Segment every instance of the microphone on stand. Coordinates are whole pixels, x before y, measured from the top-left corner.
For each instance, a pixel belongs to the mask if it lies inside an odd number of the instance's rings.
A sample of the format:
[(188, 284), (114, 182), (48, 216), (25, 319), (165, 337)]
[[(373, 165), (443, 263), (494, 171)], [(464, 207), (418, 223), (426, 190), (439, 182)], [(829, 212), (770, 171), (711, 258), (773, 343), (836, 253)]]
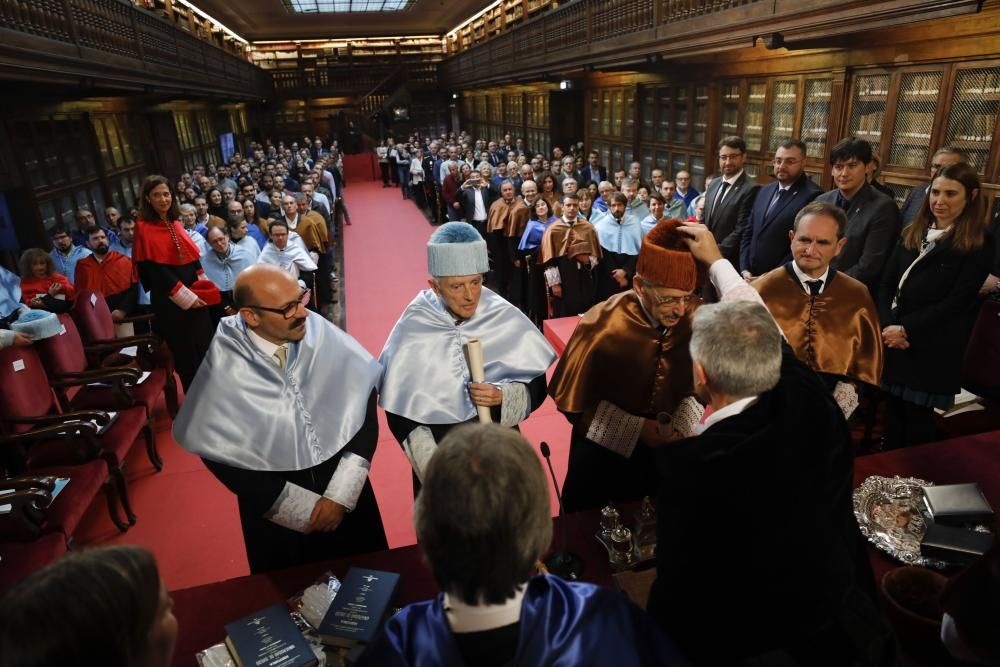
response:
[(549, 572), (562, 578), (573, 581), (578, 579), (583, 569), (583, 562), (581, 558), (568, 550), (568, 527), (560, 490), (551, 461), (551, 452), (547, 443), (543, 441), (540, 445), (540, 450), (547, 463), (556, 493), (559, 506), (559, 517), (562, 530), (561, 548), (550, 555), (544, 562)]

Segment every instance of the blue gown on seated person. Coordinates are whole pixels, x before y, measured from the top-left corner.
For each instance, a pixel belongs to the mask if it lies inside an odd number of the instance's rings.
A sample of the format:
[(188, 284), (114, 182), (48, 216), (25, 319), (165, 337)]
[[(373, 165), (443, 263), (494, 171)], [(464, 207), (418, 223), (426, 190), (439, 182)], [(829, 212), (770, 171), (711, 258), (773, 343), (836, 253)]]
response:
[[(538, 667), (580, 667), (585, 665), (623, 667), (690, 665), (643, 611), (629, 601), (624, 594), (590, 584), (569, 582), (554, 576), (537, 576), (529, 581), (521, 610), (518, 645), (511, 665)], [(416, 667), (458, 667), (465, 664), (443, 608), (443, 593), (434, 599), (409, 605), (388, 620), (382, 633), (369, 648), (359, 664), (383, 667), (407, 666)]]

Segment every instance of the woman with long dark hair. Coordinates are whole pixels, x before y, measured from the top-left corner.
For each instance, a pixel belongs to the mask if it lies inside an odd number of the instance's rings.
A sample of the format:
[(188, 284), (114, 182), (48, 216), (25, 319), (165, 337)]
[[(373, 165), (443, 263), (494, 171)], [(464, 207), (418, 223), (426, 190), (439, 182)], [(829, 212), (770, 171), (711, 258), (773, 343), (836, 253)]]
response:
[(977, 294), (989, 272), (994, 252), (994, 240), (986, 230), (982, 190), (976, 170), (967, 164), (959, 163), (941, 169), (933, 180), (920, 213), (914, 222), (905, 228), (884, 272), (879, 297), (879, 311), (886, 351), (882, 383), (889, 395), (885, 443), (890, 448), (916, 444), (936, 439), (933, 408), (950, 409), (960, 388), (960, 376), (964, 352), (978, 304)]
[(173, 354), (176, 369), (185, 389), (190, 385), (210, 344), (213, 333), (211, 318), (206, 305), (213, 305), (219, 301), (219, 291), (205, 276), (199, 260), (200, 252), (179, 221), (179, 208), (164, 177), (155, 175), (145, 178), (141, 192), (139, 218), (137, 222), (132, 260), (137, 268), (141, 282), (150, 293), (151, 309), (156, 316), (152, 328), (164, 341)]

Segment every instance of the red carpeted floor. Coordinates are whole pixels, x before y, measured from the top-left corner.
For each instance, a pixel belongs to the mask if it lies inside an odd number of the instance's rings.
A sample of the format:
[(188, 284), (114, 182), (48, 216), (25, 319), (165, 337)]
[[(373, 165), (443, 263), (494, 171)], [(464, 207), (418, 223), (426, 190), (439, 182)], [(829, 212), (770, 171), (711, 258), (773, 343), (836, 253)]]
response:
[[(127, 474), (137, 525), (121, 535), (110, 522), (104, 502), (100, 499), (90, 508), (77, 535), (75, 546), (123, 543), (139, 544), (153, 550), (168, 588), (174, 590), (248, 574), (235, 498), (205, 469), (199, 458), (185, 452), (169, 437), (170, 420), (161, 406), (158, 422), (158, 445), (165, 462), (163, 472), (155, 473), (140, 447), (136, 447), (127, 461)], [(354, 224), (344, 228), (343, 300), (347, 330), (376, 357), (398, 316), (419, 290), (426, 287), (426, 242), (433, 229), (412, 203), (402, 199), (398, 188), (385, 189), (378, 183), (363, 180), (372, 167), (361, 159), (368, 156), (347, 156), (357, 158), (348, 167), (348, 185), (344, 194)], [(390, 548), (414, 543), (410, 467), (380, 414), (380, 438), (371, 473)], [(522, 427), (522, 433), (534, 446), (544, 439), (552, 447), (555, 472), (560, 481), (565, 477), (569, 436), (569, 425), (549, 399)], [(557, 506), (553, 493), (552, 509), (555, 514)]]

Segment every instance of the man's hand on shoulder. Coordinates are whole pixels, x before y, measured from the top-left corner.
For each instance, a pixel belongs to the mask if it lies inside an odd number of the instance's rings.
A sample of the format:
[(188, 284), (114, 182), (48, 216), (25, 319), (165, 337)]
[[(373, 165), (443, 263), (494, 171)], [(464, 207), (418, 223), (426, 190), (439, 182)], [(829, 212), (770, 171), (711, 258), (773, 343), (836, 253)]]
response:
[[(662, 427), (655, 419), (645, 419), (639, 437), (640, 441), (646, 445), (652, 447), (657, 447), (684, 438), (681, 434), (671, 428), (669, 424)], [(670, 434), (663, 434), (667, 430)]]
[(346, 513), (346, 508), (338, 503), (322, 496), (316, 503), (311, 514), (309, 525), (304, 532), (307, 534), (317, 531), (324, 532), (332, 532), (338, 528)]

